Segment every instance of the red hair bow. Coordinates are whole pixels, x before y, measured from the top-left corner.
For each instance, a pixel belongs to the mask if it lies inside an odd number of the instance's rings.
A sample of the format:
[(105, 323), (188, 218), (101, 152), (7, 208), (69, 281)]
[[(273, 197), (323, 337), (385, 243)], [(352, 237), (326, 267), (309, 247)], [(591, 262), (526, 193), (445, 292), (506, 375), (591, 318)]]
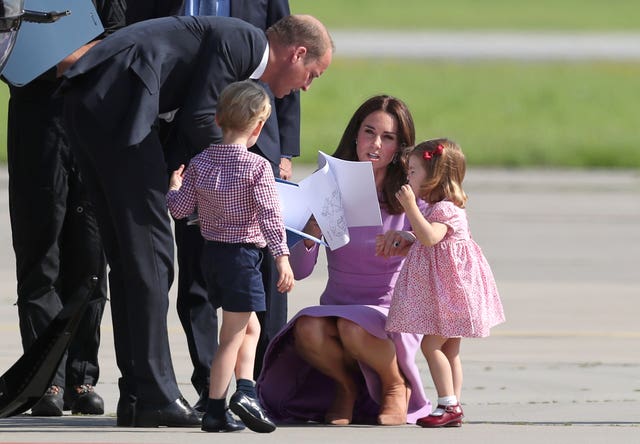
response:
[(440, 156), (445, 148), (440, 144), (436, 148), (430, 151), (427, 151), (423, 152), (423, 157), (425, 160), (429, 160), (436, 156)]

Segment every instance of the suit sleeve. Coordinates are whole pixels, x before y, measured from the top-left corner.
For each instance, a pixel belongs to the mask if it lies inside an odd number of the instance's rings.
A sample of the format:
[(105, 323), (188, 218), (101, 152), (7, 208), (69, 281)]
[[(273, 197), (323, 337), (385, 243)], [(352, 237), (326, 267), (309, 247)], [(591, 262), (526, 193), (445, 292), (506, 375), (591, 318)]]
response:
[(300, 155), (300, 92), (294, 92), (280, 99), (275, 99), (276, 113), (278, 122), (281, 148), (281, 156), (296, 157)]
[[(294, 92), (280, 99), (275, 99), (275, 105), (279, 131), (281, 156), (292, 157), (296, 157), (300, 155), (300, 92)], [(266, 27), (269, 27), (283, 17), (290, 15), (289, 0), (268, 0), (267, 11), (267, 20)]]

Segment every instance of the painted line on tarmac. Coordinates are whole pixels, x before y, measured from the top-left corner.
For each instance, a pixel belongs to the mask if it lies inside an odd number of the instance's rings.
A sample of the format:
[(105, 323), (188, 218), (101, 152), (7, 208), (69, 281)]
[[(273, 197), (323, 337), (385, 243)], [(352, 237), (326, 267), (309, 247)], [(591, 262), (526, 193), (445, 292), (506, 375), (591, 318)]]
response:
[(560, 338), (582, 337), (591, 338), (622, 338), (635, 339), (640, 338), (640, 331), (532, 331), (506, 331), (496, 331), (491, 333), (491, 336), (498, 337), (537, 337)]

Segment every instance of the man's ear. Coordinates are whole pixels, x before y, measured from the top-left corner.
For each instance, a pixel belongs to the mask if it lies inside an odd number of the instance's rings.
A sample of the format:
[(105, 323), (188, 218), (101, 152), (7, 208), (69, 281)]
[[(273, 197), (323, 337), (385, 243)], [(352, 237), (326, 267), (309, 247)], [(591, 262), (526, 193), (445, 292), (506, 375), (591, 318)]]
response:
[(294, 63), (304, 59), (307, 53), (307, 48), (303, 46), (300, 46), (295, 48), (293, 53), (292, 56), (292, 60)]

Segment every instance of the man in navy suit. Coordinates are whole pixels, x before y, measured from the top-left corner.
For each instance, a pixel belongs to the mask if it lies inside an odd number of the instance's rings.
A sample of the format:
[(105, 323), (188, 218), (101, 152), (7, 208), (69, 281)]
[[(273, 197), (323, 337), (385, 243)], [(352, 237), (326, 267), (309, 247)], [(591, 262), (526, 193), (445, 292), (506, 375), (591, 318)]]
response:
[(157, 116), (175, 116), (174, 126), (180, 140), (190, 146), (203, 148), (221, 137), (214, 120), (218, 95), (231, 82), (252, 78), (265, 82), (277, 99), (299, 89), (306, 91), (331, 63), (333, 44), (325, 27), (312, 16), (294, 15), (283, 18), (265, 32), (239, 19), (222, 17), (173, 17), (150, 20), (126, 27), (97, 44), (67, 71), (61, 91), (65, 94), (65, 118), (72, 146), (87, 180), (96, 211), (110, 270), (110, 288), (116, 357), (122, 376), (119, 382), (118, 426), (196, 426), (200, 423), (195, 412), (183, 398), (177, 386), (170, 355), (167, 333), (168, 292), (173, 278), (173, 240), (165, 198), (168, 180), (164, 155), (158, 132)]
[[(201, 259), (204, 242), (198, 225), (186, 218), (174, 220), (178, 267), (177, 311), (186, 336), (193, 369), (191, 381), (199, 396), (194, 408), (202, 413), (205, 409), (208, 396), (210, 365), (217, 347), (217, 335), (211, 333), (218, 331), (216, 310), (209, 300), (201, 265)], [(269, 160), (276, 178), (290, 179), (292, 172), (291, 158), (300, 155), (300, 97), (297, 91), (279, 99), (272, 98), (272, 112), (264, 126), (258, 141), (250, 150)], [(236, 17), (264, 30), (283, 17), (290, 15), (289, 0), (185, 0), (184, 14), (193, 15), (212, 15)], [(255, 378), (259, 374), (264, 353), (269, 342), (287, 321), (287, 294), (278, 292), (276, 284), (278, 275), (272, 255), (266, 250), (261, 268), (263, 275), (267, 306), (267, 311), (258, 313), (261, 329), (255, 363)], [(199, 152), (202, 147), (185, 147), (187, 151), (181, 154), (174, 149), (167, 159), (169, 172), (173, 172), (182, 164), (187, 164), (194, 152)], [(171, 129), (165, 145), (173, 146)], [(218, 139), (210, 143), (220, 143)]]

